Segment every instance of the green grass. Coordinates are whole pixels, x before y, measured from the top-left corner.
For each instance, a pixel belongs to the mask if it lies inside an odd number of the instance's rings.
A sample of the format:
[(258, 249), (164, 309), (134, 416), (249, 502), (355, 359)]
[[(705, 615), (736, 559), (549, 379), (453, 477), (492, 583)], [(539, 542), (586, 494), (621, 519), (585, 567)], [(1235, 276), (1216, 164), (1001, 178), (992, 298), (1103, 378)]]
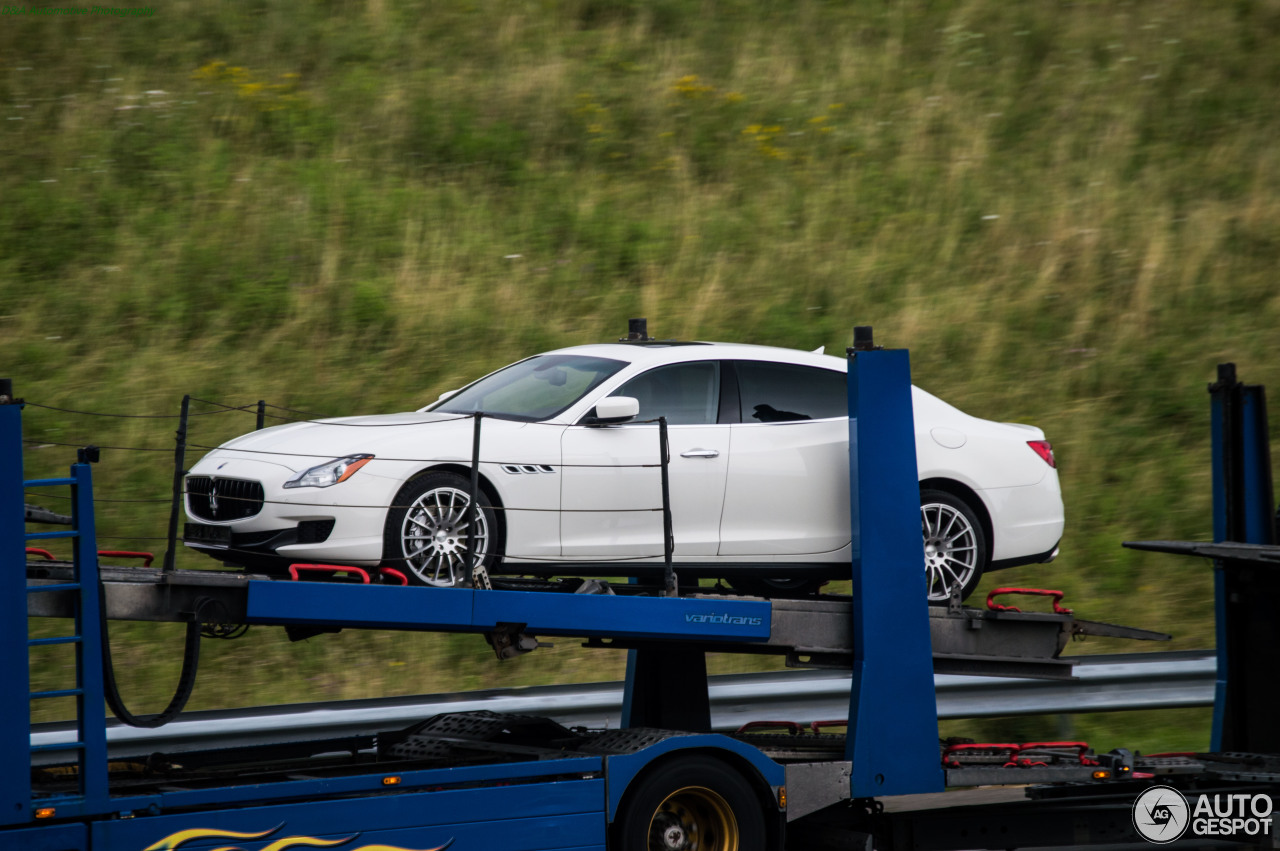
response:
[[(855, 324), (874, 324), (879, 343), (911, 349), (915, 381), (976, 416), (1040, 424), (1057, 448), (1069, 522), (1059, 561), (987, 579), (1061, 588), (1084, 616), (1175, 632), (1174, 649), (1213, 643), (1208, 565), (1121, 550), (1121, 539), (1207, 538), (1210, 526), (1206, 384), (1220, 361), (1236, 361), (1245, 381), (1280, 386), (1280, 305), (1273, 278), (1280, 259), (1279, 12), (1274, 3), (1105, 2), (1011, 6), (991, 0), (879, 3), (552, 0), (421, 4), (376, 0), (358, 3), (169, 4), (147, 20), (4, 17), (0, 22), (0, 368), (30, 402), (80, 411), (173, 415), (183, 394), (238, 406), (258, 400), (328, 415), (413, 409), (473, 376), (542, 348), (616, 338), (628, 317), (646, 315), (657, 335), (843, 350)], [(342, 634), (293, 645), (258, 629), (253, 640), (214, 648), (192, 705), (211, 706), (619, 676), (618, 658), (561, 647), (498, 666), (477, 637)], [(173, 420), (103, 419), (28, 407), (28, 474), (59, 473), (82, 443), (158, 451), (104, 450), (98, 494), (102, 503), (100, 532), (112, 546), (163, 548)], [(163, 627), (117, 624), (112, 630), (140, 704), (160, 701), (176, 676), (176, 637), (158, 652)], [(199, 417), (192, 442), (210, 446), (253, 425), (247, 413)]]

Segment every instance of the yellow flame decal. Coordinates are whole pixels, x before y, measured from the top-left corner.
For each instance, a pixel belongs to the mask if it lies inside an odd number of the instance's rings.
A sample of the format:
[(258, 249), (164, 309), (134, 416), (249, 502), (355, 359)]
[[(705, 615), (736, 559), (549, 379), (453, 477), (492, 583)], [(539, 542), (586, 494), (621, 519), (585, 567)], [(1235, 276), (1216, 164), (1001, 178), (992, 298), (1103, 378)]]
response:
[[(328, 847), (339, 845), (355, 839), (359, 833), (344, 839), (329, 841), (311, 837), (284, 837), (263, 848), (262, 851), (277, 851), (302, 845)], [(428, 849), (411, 849), (402, 847), (379, 844), (366, 845), (351, 849), (351, 851), (444, 851), (453, 843), (452, 839), (443, 845)]]
[[(262, 839), (284, 828), (283, 823), (274, 828), (258, 833), (244, 833), (214, 829), (189, 829), (175, 833), (147, 847), (144, 851), (175, 851), (180, 845), (196, 839), (219, 838), (248, 839)], [(359, 833), (341, 839), (327, 840), (304, 836), (282, 837), (265, 846), (261, 851), (278, 851), (305, 846), (310, 847), (334, 847), (354, 840)], [(453, 838), (444, 844), (430, 849), (415, 849), (379, 844), (365, 845), (350, 851), (444, 851), (453, 844)], [(244, 851), (237, 846), (224, 846), (211, 851)]]
[(194, 839), (213, 838), (246, 839), (259, 839), (264, 838), (284, 827), (283, 823), (273, 828), (262, 832), (252, 833), (239, 832), (215, 829), (205, 829), (199, 828), (180, 831), (162, 839), (147, 847), (144, 851), (173, 851), (181, 845)]
[(344, 844), (355, 838), (357, 834), (336, 840), (325, 840), (313, 837), (300, 836), (284, 837), (277, 840), (264, 847), (261, 851), (284, 851), (284, 849), (301, 846), (320, 847), (331, 847)]

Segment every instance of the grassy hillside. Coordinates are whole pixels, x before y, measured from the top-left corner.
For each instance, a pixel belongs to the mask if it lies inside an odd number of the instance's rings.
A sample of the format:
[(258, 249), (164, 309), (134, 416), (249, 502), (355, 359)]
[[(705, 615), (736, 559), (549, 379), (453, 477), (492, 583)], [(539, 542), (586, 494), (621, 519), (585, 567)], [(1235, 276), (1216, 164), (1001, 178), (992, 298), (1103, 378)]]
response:
[[(855, 324), (874, 324), (879, 343), (911, 349), (915, 381), (974, 415), (1041, 424), (1059, 450), (1069, 532), (1057, 563), (999, 575), (1000, 580), (1061, 587), (1087, 616), (1176, 632), (1175, 648), (1212, 644), (1208, 566), (1120, 550), (1122, 539), (1209, 535), (1207, 384), (1218, 361), (1235, 360), (1245, 381), (1280, 386), (1275, 271), (1280, 254), (1279, 5), (1274, 0), (1050, 3), (955, 2), (537, 1), (262, 3), (168, 3), (149, 18), (0, 16), (0, 369), (31, 403), (76, 411), (172, 416), (183, 393), (224, 404), (269, 403), (324, 414), (407, 410), (480, 373), (543, 347), (616, 338), (628, 316), (646, 315), (658, 335), (843, 350)], [(478, 638), (349, 633), (291, 646), (260, 629), (252, 641), (213, 646), (195, 701), (200, 707), (620, 675), (620, 660), (563, 646), (499, 667)], [(102, 418), (28, 407), (28, 473), (58, 472), (82, 442), (155, 451), (107, 450), (98, 469), (102, 534), (120, 548), (163, 549), (173, 420)], [(177, 662), (147, 643), (156, 627), (117, 625), (118, 653), (136, 674), (124, 684), (145, 711), (168, 690)], [(192, 441), (207, 446), (253, 426), (247, 413), (199, 417)], [(1178, 747), (1204, 744), (1178, 719)]]

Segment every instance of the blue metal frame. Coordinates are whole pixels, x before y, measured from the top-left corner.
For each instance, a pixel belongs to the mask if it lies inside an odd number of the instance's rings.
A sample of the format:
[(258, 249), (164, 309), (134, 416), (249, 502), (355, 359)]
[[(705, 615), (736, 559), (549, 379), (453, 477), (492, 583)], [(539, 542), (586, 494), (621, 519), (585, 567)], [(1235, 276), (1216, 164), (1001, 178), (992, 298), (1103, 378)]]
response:
[[(30, 745), (28, 724), (13, 724), (16, 729), (26, 728), (26, 745), (19, 750), (28, 758), (33, 751), (61, 750), (74, 752), (78, 773), (78, 794), (39, 799), (40, 808), (54, 807), (61, 817), (102, 812), (109, 807), (107, 744), (105, 720), (100, 598), (92, 492), (91, 469), (87, 463), (72, 465), (70, 478), (25, 481), (23, 487), (70, 486), (73, 526), (70, 531), (24, 534), (24, 540), (71, 539), (73, 552), (73, 582), (54, 585), (26, 585), (16, 597), (25, 605), (27, 595), (63, 589), (75, 591), (76, 600), (73, 632), (52, 638), (28, 639), (26, 614), (17, 622), (22, 630), (21, 644), (26, 650), (17, 664), (26, 672), (27, 688), (26, 700), (66, 697), (75, 699), (77, 735), (75, 742), (37, 746)], [(29, 692), (29, 652), (32, 647), (70, 644), (74, 649), (75, 682), (72, 687), (40, 692)], [(31, 791), (28, 780), (28, 817), (31, 812)], [(29, 720), (29, 706), (24, 708), (23, 721)], [(25, 586), (25, 552), (21, 577)]]
[[(1272, 543), (1273, 531), (1271, 464), (1264, 386), (1220, 383), (1213, 388), (1211, 399), (1211, 434), (1213, 451), (1214, 541), (1233, 541), (1261, 544)], [(1231, 503), (1238, 498), (1240, 502), (1233, 512)]]
[(604, 767), (603, 757), (592, 755), (569, 755), (561, 759), (397, 771), (373, 771), (369, 773), (311, 779), (276, 780), (220, 787), (167, 790), (143, 795), (121, 796), (112, 799), (111, 811), (153, 815), (167, 812), (207, 810), (225, 806), (244, 806), (248, 801), (256, 806), (286, 805), (292, 802), (350, 797), (363, 798), (389, 790), (382, 777), (393, 776), (399, 778), (394, 788), (397, 793), (408, 794), (426, 789), (441, 790), (449, 787), (472, 786), (488, 788), (499, 785), (524, 785), (546, 782), (548, 778), (559, 776), (592, 776), (600, 773)]
[[(604, 779), (599, 777), (540, 783), (535, 789), (519, 784), (466, 789), (407, 790), (402, 794), (337, 798), (332, 792), (311, 801), (244, 806), (223, 810), (94, 822), (90, 828), (93, 847), (139, 851), (146, 848), (227, 847), (256, 851), (269, 847), (310, 847), (324, 843), (348, 851), (370, 848), (414, 850), (497, 848), (519, 851), (604, 850), (606, 838)], [(241, 796), (238, 805), (253, 798)]]
[[(78, 647), (82, 795), (54, 800), (59, 819), (134, 813), (148, 818), (100, 820), (86, 826), (66, 823), (0, 832), (0, 848), (148, 847), (185, 830), (204, 828), (244, 833), (234, 843), (250, 851), (302, 832), (354, 850), (368, 844), (419, 849), (450, 843), (536, 849), (603, 849), (608, 826), (633, 779), (649, 765), (678, 751), (703, 750), (749, 767), (774, 790), (785, 781), (785, 769), (749, 745), (718, 735), (676, 735), (631, 754), (405, 772), (390, 796), (378, 773), (110, 797), (107, 782), (97, 567), (90, 467), (77, 463), (70, 478), (27, 484), (72, 486), (75, 530), (37, 536), (74, 538), (80, 608), (74, 640)], [(846, 758), (852, 762), (851, 794), (862, 797), (941, 791), (944, 782), (936, 745), (937, 727), (922, 552), (909, 366), (906, 351), (866, 351), (851, 358), (849, 373), (854, 664)], [(772, 605), (763, 601), (618, 596), (257, 581), (248, 583), (247, 620), (256, 623), (481, 632), (512, 624), (528, 634), (613, 637), (700, 655), (699, 643), (764, 642), (770, 636)], [(6, 689), (0, 691), (0, 755), (9, 766), (29, 763), (28, 697), (15, 680), (30, 678), (26, 658), (6, 662)], [(26, 642), (26, 571), (9, 569), (0, 588), (0, 642)], [(23, 486), (20, 466), (0, 477), (0, 533), (11, 564), (26, 565), (18, 552)], [(27, 771), (0, 771), (0, 825), (20, 825), (32, 821), (31, 785)], [(21, 428), (19, 406), (0, 406), (0, 452), (20, 458)], [(683, 686), (695, 687), (692, 665)], [(636, 693), (631, 665), (627, 694)]]
[(0, 405), (0, 452), (4, 456), (3, 474), (0, 478), (0, 631), (0, 655), (4, 660), (4, 684), (0, 691), (0, 762), (4, 767), (0, 772), (0, 824), (20, 824), (30, 820), (31, 786), (29, 772), (12, 768), (29, 764), (29, 662), (26, 650), (27, 620), (24, 497), (22, 457), (21, 406), (16, 404)]
[(758, 601), (669, 598), (506, 591), (305, 582), (255, 581), (248, 583), (247, 619), (250, 623), (310, 625), (473, 632), (489, 632), (503, 624), (520, 624), (528, 634), (550, 636), (589, 636), (697, 641), (765, 641), (769, 638), (771, 604)]
[(88, 463), (78, 463), (72, 467), (72, 500), (75, 531), (74, 548), (75, 577), (81, 587), (75, 621), (75, 635), (79, 637), (77, 644), (77, 680), (80, 693), (77, 698), (79, 741), (83, 743), (81, 753), (81, 788), (86, 812), (99, 812), (107, 807), (109, 800), (104, 672), (103, 625), (91, 467)]
[(853, 352), (849, 365), (849, 422), (851, 518), (853, 548), (852, 603), (854, 657), (846, 756), (852, 763), (851, 791), (854, 798), (943, 791), (944, 777), (940, 762), (924, 557), (920, 533), (920, 506), (908, 353), (903, 350)]
[[(1225, 571), (1221, 563), (1215, 562), (1214, 575), (1216, 671), (1214, 703), (1209, 750), (1217, 752), (1222, 745), (1228, 681), (1227, 624), (1225, 605), (1227, 592)], [(1226, 399), (1211, 387), (1211, 421), (1213, 514), (1214, 538), (1216, 542), (1227, 540), (1227, 520), (1226, 465), (1224, 437), (1228, 431), (1226, 420)]]
[[(1215, 541), (1265, 545), (1275, 543), (1272, 472), (1264, 386), (1238, 383), (1234, 364), (1221, 364), (1216, 384), (1210, 385), (1211, 401), (1212, 475)], [(1258, 687), (1244, 678), (1245, 671), (1263, 661), (1254, 654), (1274, 639), (1267, 599), (1274, 588), (1274, 581), (1261, 576), (1246, 579), (1232, 563), (1218, 559), (1214, 569), (1217, 675), (1210, 749), (1215, 752), (1225, 750), (1269, 750), (1275, 743), (1275, 735), (1258, 738), (1258, 728), (1248, 721), (1248, 705), (1260, 699), (1253, 691)], [(1248, 630), (1239, 625), (1240, 621), (1258, 625)]]
[[(101, 644), (101, 620), (91, 467), (83, 461), (72, 466), (69, 478), (24, 481), (22, 467), (21, 404), (0, 405), (0, 447), (13, 447), (14, 463), (0, 482), (0, 546), (16, 550), (6, 562), (22, 568), (4, 570), (0, 590), (6, 607), (0, 620), (0, 647), (23, 650), (4, 654), (8, 661), (4, 688), (0, 694), (0, 749), (5, 765), (29, 765), (33, 749), (74, 751), (78, 768), (79, 794), (40, 800), (40, 807), (55, 807), (60, 816), (102, 812), (108, 808), (107, 748)], [(77, 602), (72, 633), (51, 638), (29, 639), (26, 609), (28, 593), (46, 593), (58, 587), (75, 590)], [(30, 701), (68, 696), (76, 701), (77, 737), (74, 743), (33, 748), (30, 743)], [(70, 487), (73, 524), (70, 530), (27, 534), (23, 523), (25, 492), (26, 488)], [(70, 539), (73, 553), (73, 582), (56, 585), (27, 586), (25, 542)], [(29, 652), (34, 646), (70, 645), (74, 648), (75, 680), (73, 687), (31, 693)], [(34, 812), (29, 772), (8, 771), (0, 773), (0, 824), (20, 824), (30, 821)]]

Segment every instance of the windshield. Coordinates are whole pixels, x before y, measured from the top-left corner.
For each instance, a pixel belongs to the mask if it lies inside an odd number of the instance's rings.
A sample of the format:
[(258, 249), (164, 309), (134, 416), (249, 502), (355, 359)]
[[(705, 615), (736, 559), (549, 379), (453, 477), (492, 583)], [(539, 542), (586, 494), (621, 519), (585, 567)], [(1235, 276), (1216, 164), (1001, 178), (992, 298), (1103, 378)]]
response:
[(569, 355), (541, 355), (513, 364), (474, 383), (428, 409), (435, 412), (469, 414), (478, 411), (490, 416), (526, 421), (542, 421), (560, 414), (608, 378), (626, 366), (627, 362), (603, 358)]

